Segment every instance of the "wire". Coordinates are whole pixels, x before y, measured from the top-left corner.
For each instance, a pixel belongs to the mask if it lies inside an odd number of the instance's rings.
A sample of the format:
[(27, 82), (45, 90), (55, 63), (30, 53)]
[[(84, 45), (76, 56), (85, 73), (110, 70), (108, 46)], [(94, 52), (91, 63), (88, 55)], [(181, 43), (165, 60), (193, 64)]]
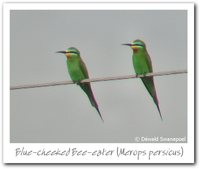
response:
[[(107, 77), (97, 78), (85, 79), (79, 82), (81, 83), (96, 82), (107, 81), (120, 80), (127, 79), (131, 79), (145, 77), (160, 76), (171, 75), (178, 74), (182, 74), (187, 73), (187, 70), (179, 70), (175, 71), (164, 71), (160, 72), (148, 73), (145, 75), (129, 75), (121, 76)], [(72, 81), (59, 81), (57, 82), (53, 82), (37, 84), (30, 84), (20, 85), (12, 86), (11, 85), (10, 90), (27, 89), (33, 88), (46, 87), (62, 85), (76, 84)]]

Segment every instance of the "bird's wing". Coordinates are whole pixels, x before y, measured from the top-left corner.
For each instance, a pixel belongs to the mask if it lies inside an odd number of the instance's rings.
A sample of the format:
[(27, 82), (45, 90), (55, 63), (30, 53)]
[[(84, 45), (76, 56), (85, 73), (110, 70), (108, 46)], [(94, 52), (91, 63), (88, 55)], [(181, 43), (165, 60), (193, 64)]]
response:
[(146, 57), (146, 61), (150, 72), (153, 72), (152, 64), (151, 59), (148, 53), (147, 52), (145, 59)]
[[(98, 112), (98, 113), (102, 120), (103, 120), (102, 116), (99, 110), (98, 105), (93, 94), (90, 83), (88, 82), (86, 83), (81, 83), (80, 86), (84, 91), (87, 95), (92, 105), (93, 106), (95, 107)], [(86, 77), (84, 78), (89, 78), (88, 72), (85, 64), (81, 58), (80, 59), (80, 67), (84, 76)]]
[(85, 64), (81, 58), (80, 59), (80, 67), (82, 71), (83, 75), (84, 73), (85, 78), (89, 78), (89, 75)]

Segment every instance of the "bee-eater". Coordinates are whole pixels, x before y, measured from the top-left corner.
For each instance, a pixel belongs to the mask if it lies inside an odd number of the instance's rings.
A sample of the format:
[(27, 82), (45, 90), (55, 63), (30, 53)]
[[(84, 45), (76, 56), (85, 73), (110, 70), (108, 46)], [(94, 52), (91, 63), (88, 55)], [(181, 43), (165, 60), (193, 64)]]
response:
[(66, 62), (69, 74), (73, 82), (79, 85), (87, 95), (90, 101), (92, 106), (95, 107), (98, 112), (98, 113), (102, 120), (103, 122), (103, 119), (100, 112), (96, 101), (92, 91), (91, 86), (89, 82), (85, 83), (81, 83), (80, 81), (84, 79), (88, 79), (89, 77), (87, 69), (85, 64), (82, 59), (81, 59), (79, 50), (73, 47), (71, 47), (66, 50), (67, 51), (59, 51), (56, 53), (62, 53), (66, 55), (67, 61)]
[[(127, 45), (131, 47), (133, 49), (133, 53), (132, 57), (133, 65), (137, 76), (138, 75), (145, 75), (145, 74), (153, 72), (152, 64), (151, 59), (147, 51), (145, 43), (143, 41), (136, 39), (138, 40), (136, 40), (129, 44), (124, 44), (122, 45)], [(157, 108), (160, 116), (162, 120), (162, 117), (161, 112), (159, 106), (159, 102), (157, 96), (153, 77), (142, 77), (141, 79), (146, 88), (153, 99), (155, 104), (156, 104)]]

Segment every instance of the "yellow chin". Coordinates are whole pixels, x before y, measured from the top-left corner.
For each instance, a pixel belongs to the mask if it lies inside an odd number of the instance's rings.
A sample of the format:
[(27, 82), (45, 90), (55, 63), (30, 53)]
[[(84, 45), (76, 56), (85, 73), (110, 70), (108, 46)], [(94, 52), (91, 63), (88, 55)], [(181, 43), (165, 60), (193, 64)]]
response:
[(133, 48), (134, 53), (138, 53), (137, 52), (139, 48), (136, 46), (131, 46), (132, 50)]
[(71, 57), (71, 54), (70, 53), (66, 53), (67, 60), (68, 59), (72, 58)]
[(137, 51), (138, 47), (136, 46), (131, 46), (132, 49), (136, 49)]

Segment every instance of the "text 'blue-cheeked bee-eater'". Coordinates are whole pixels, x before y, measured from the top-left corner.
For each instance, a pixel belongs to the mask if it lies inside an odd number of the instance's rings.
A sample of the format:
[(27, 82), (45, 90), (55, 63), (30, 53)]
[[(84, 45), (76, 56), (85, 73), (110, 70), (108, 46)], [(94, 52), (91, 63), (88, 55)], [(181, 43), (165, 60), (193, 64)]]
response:
[(103, 122), (103, 119), (98, 107), (97, 103), (93, 94), (90, 83), (89, 82), (85, 83), (82, 83), (79, 81), (90, 78), (89, 77), (88, 72), (85, 64), (82, 59), (81, 59), (79, 50), (73, 47), (71, 47), (66, 50), (67, 51), (59, 51), (56, 53), (62, 53), (66, 56), (67, 60), (68, 61), (66, 61), (69, 74), (73, 82), (79, 85), (86, 94), (88, 97), (91, 103), (91, 104), (97, 111)]
[[(133, 49), (133, 53), (132, 57), (133, 65), (137, 76), (138, 75), (145, 75), (148, 73), (154, 72), (153, 71), (151, 59), (147, 51), (145, 43), (143, 41), (136, 39), (138, 40), (136, 40), (129, 44), (122, 44), (125, 45), (129, 46)], [(153, 99), (155, 104), (156, 104), (157, 108), (160, 116), (162, 120), (162, 117), (161, 112), (159, 106), (159, 102), (157, 96), (153, 77), (142, 77), (141, 79), (147, 90)]]

